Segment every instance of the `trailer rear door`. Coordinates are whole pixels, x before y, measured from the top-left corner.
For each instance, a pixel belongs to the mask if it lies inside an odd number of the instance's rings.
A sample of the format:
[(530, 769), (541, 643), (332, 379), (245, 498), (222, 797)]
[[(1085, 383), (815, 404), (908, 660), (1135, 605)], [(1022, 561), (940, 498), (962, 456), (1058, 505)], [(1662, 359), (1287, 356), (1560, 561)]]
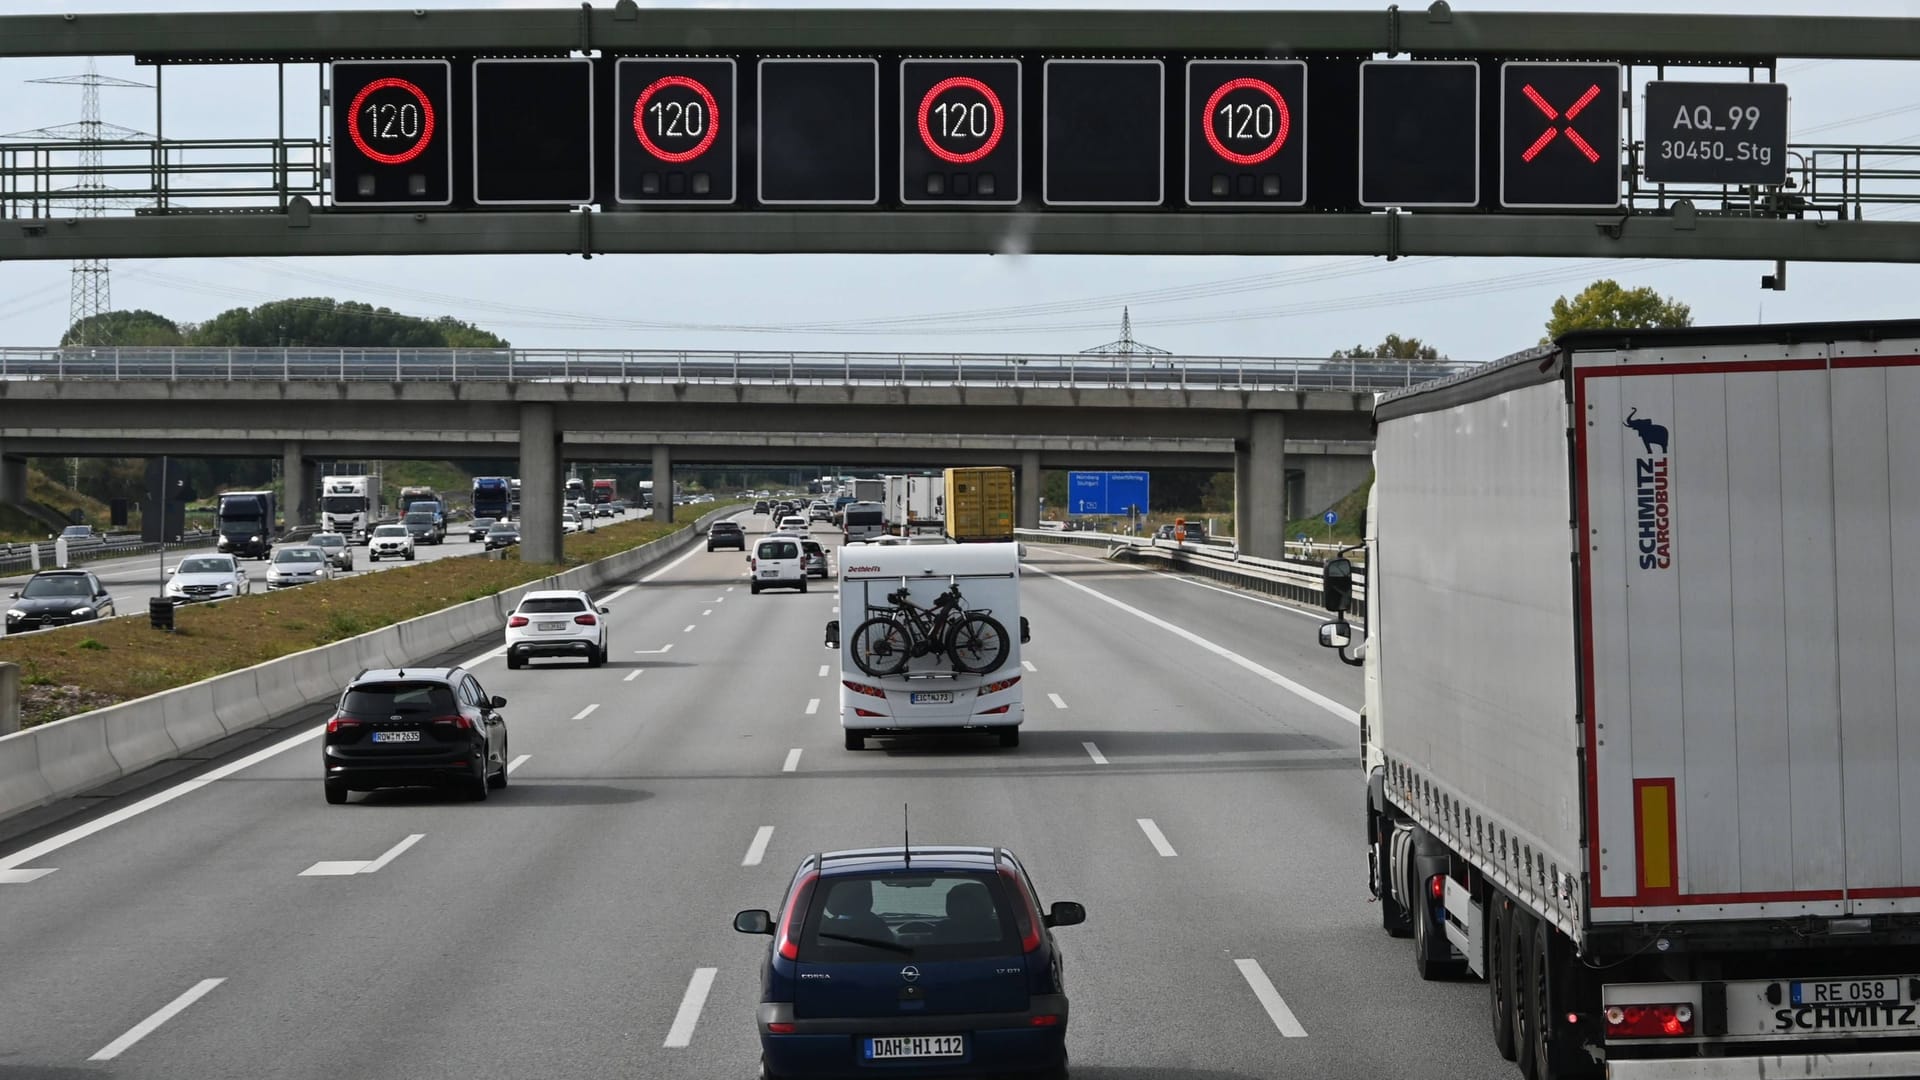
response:
[(1585, 478), (1576, 503), (1587, 550), (1580, 553), (1590, 875), (1595, 921), (1920, 911), (1920, 420), (1920, 341), (1755, 347), (1677, 343), (1574, 355), (1576, 471)]

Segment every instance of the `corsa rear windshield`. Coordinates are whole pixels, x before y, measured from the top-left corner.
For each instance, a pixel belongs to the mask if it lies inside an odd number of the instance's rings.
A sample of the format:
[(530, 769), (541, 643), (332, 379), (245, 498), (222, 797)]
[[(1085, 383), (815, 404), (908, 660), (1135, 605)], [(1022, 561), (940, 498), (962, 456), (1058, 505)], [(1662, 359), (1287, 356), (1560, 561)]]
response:
[(909, 871), (824, 877), (815, 891), (799, 942), (799, 960), (810, 963), (863, 963), (1020, 956), (1020, 935), (1003, 880), (995, 873), (944, 870), (927, 872)]
[(366, 684), (352, 688), (346, 694), (341, 707), (341, 714), (361, 718), (384, 719), (394, 716), (448, 716), (458, 711), (453, 691), (446, 684), (431, 682), (388, 682)]
[(587, 610), (584, 602), (575, 598), (530, 598), (522, 601), (517, 611), (520, 614), (574, 613)]

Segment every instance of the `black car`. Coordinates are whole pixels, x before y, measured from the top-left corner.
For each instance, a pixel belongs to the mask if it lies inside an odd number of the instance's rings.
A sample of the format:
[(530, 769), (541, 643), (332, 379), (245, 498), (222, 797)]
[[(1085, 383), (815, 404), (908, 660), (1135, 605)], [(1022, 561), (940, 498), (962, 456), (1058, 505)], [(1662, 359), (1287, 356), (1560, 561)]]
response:
[(504, 698), (487, 695), (471, 672), (457, 668), (366, 669), (349, 684), (325, 730), (322, 750), (325, 797), (329, 804), (345, 803), (350, 791), (456, 783), (474, 800), (484, 800), (490, 790), (507, 787), (508, 739), (505, 718), (497, 711), (507, 704)]
[(82, 570), (44, 570), (34, 575), (20, 591), (14, 592), (5, 616), (5, 630), (10, 634), (110, 617), (114, 614), (114, 604), (104, 585), (92, 573)]
[(707, 549), (710, 553), (720, 547), (731, 547), (744, 552), (746, 548), (745, 530), (738, 522), (730, 520), (715, 521), (710, 527), (707, 542)]
[(497, 519), (489, 517), (474, 518), (468, 525), (468, 541), (477, 543), (483, 541), (489, 529), (496, 524)]
[(758, 515), (769, 514), (771, 506), (769, 500), (757, 500), (754, 505), (752, 513)]
[(484, 541), (486, 550), (508, 547), (519, 543), (521, 538), (517, 524), (511, 522), (499, 521), (490, 526), (485, 535)]

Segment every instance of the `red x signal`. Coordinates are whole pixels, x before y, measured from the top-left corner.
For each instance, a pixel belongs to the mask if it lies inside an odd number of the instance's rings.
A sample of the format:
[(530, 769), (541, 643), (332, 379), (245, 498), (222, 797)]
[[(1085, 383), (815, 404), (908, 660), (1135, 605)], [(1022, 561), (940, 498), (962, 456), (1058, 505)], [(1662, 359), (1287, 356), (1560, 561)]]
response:
[(1552, 123), (1542, 134), (1521, 156), (1523, 161), (1530, 162), (1563, 131), (1569, 140), (1591, 163), (1599, 163), (1600, 154), (1570, 125), (1574, 118), (1601, 93), (1601, 88), (1595, 83), (1566, 110), (1564, 118), (1567, 125), (1563, 129), (1558, 122), (1563, 118), (1554, 108), (1530, 83), (1523, 87), (1523, 92)]

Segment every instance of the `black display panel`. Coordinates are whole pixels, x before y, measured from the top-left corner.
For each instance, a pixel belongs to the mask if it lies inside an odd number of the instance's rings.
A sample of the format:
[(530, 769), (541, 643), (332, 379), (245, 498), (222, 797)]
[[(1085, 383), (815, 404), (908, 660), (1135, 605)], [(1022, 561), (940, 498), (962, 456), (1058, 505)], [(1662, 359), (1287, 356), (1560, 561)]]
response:
[(450, 109), (451, 64), (446, 61), (336, 61), (331, 64), (330, 92), (333, 165), (333, 204), (341, 206), (434, 206), (452, 203), (452, 165)]
[(730, 59), (692, 58), (623, 58), (616, 61), (615, 106), (612, 122), (615, 150), (615, 201), (623, 203), (666, 204), (728, 204), (736, 202), (739, 122), (736, 63)]
[(1480, 141), (1479, 65), (1473, 62), (1367, 61), (1360, 68), (1360, 103), (1359, 202), (1371, 207), (1468, 207), (1480, 204)]
[(903, 59), (900, 74), (901, 201), (906, 204), (1002, 205), (1019, 203), (1022, 192), (1023, 140), (1020, 62), (1013, 60), (946, 59)]
[(1042, 199), (1046, 204), (1068, 206), (1138, 206), (1163, 204), (1165, 197), (1165, 67), (1160, 60), (1054, 60), (1046, 60), (1043, 70), (1044, 123)]
[(1513, 208), (1611, 209), (1618, 206), (1621, 194), (1621, 70), (1617, 64), (1581, 62), (1508, 62), (1501, 67), (1500, 205)]
[(1223, 61), (1197, 60), (1187, 63), (1186, 96), (1186, 200), (1189, 205), (1300, 206), (1306, 202), (1307, 66), (1302, 61)]
[(1788, 89), (1784, 83), (1761, 83), (1652, 81), (1646, 85), (1644, 175), (1653, 183), (1690, 183), (1784, 185), (1787, 174)]
[(594, 203), (595, 149), (593, 62), (585, 58), (551, 59), (476, 59), (472, 65), (473, 167), (473, 198), (479, 204), (580, 205)]
[(758, 198), (769, 205), (870, 205), (879, 202), (878, 62), (872, 59), (808, 59), (763, 59), (758, 66)]

